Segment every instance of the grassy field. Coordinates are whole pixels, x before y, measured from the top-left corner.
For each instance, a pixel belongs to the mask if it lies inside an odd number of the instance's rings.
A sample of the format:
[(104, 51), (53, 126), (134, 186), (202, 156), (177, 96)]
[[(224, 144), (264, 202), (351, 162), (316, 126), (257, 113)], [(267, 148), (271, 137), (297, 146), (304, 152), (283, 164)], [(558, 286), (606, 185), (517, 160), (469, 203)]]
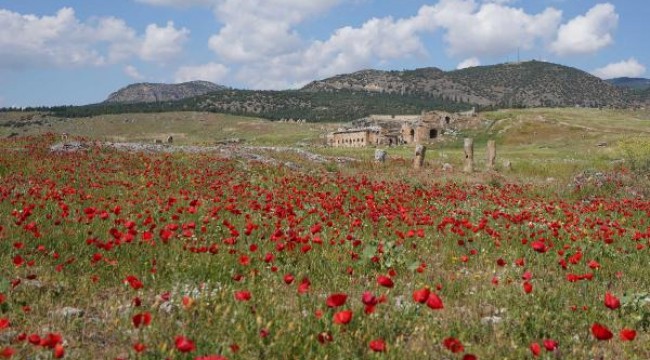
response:
[[(489, 112), (483, 125), (429, 147), (426, 167), (418, 171), (411, 169), (413, 147), (388, 148), (389, 161), (381, 167), (371, 161), (375, 149), (338, 149), (321, 147), (321, 135), (338, 124), (285, 124), (212, 114), (187, 113), (120, 116), (70, 120), (46, 119), (37, 114), (3, 114), (2, 125), (24, 122), (22, 126), (1, 126), (0, 166), (0, 358), (23, 359), (379, 359), (650, 359), (650, 235), (646, 177), (627, 168), (620, 142), (647, 136), (647, 112), (598, 112), (577, 108)], [(151, 141), (172, 134), (177, 144), (210, 144), (233, 136), (245, 139), (247, 145), (287, 145), (334, 157), (354, 157), (358, 162), (311, 163), (292, 153), (258, 152), (298, 164), (295, 168), (221, 157), (219, 153), (126, 152), (91, 144), (85, 150), (66, 153), (49, 151), (64, 130), (72, 140)], [(489, 138), (497, 139), (499, 161), (512, 160), (513, 170), (484, 171), (484, 145)], [(462, 135), (476, 138), (476, 173), (462, 173)], [(443, 173), (441, 164), (451, 163), (456, 170)], [(573, 177), (586, 171), (580, 183)]]
[[(38, 114), (0, 114), (0, 137), (6, 137), (13, 133), (22, 136), (41, 134), (49, 132), (60, 134), (67, 133), (71, 135), (100, 140), (120, 142), (145, 142), (150, 143), (156, 140), (164, 141), (171, 135), (177, 145), (211, 145), (219, 141), (236, 138), (255, 145), (283, 145), (288, 144), (322, 142), (319, 137), (336, 127), (330, 124), (296, 124), (273, 122), (259, 119), (212, 113), (180, 112), (171, 113), (107, 115), (87, 118), (60, 119)], [(24, 126), (8, 126), (17, 123)]]

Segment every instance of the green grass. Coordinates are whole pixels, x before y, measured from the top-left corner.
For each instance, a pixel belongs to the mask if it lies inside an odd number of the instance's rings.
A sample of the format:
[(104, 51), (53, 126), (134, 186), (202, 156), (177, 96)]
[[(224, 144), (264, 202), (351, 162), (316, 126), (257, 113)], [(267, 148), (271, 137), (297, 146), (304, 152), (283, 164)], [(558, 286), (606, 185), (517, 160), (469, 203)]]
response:
[[(60, 140), (54, 135), (0, 139), (0, 150), (11, 155), (0, 158), (0, 262), (0, 319), (9, 321), (6, 329), (0, 329), (0, 351), (10, 348), (17, 352), (13, 358), (52, 358), (52, 349), (23, 340), (19, 334), (45, 336), (50, 333), (61, 334), (67, 359), (101, 358), (188, 359), (217, 353), (230, 359), (289, 358), (374, 359), (459, 358), (470, 353), (481, 359), (530, 358), (529, 344), (551, 338), (561, 344), (557, 352), (544, 352), (542, 358), (648, 359), (650, 335), (650, 308), (645, 301), (650, 285), (647, 228), (648, 200), (631, 195), (616, 178), (599, 187), (567, 188), (565, 183), (546, 183), (546, 176), (563, 177), (587, 167), (608, 168), (608, 155), (575, 154), (585, 162), (556, 162), (558, 149), (535, 147), (504, 146), (503, 152), (517, 160), (533, 153), (532, 161), (515, 160), (512, 173), (488, 173), (482, 170), (477, 146), (477, 173), (470, 175), (460, 174), (460, 148), (455, 141), (430, 147), (428, 167), (418, 172), (411, 168), (412, 147), (390, 148), (391, 160), (381, 167), (371, 163), (373, 149), (310, 149), (334, 156), (355, 156), (363, 161), (341, 165), (301, 163), (299, 171), (237, 159), (223, 160), (216, 154), (130, 153), (95, 147), (86, 152), (60, 154), (48, 152), (49, 145)], [(445, 309), (434, 310), (411, 299), (414, 290), (427, 287), (441, 296)], [(589, 330), (595, 321), (606, 325), (615, 335), (610, 341), (597, 341)], [(335, 292), (349, 295), (344, 307), (328, 308), (326, 298)], [(361, 296), (368, 291), (380, 299), (373, 313), (367, 315)], [(196, 350), (183, 354), (173, 340), (182, 334), (196, 345)], [(346, 325), (332, 323), (335, 312), (345, 309), (353, 311), (352, 321)], [(465, 351), (453, 355), (442, 343), (450, 336), (462, 342)], [(442, 173), (436, 166), (442, 153), (457, 167), (454, 173)], [(257, 119), (225, 119), (229, 127), (260, 126)], [(82, 317), (64, 319), (57, 313), (67, 306), (85, 310)], [(621, 307), (611, 311), (602, 302), (607, 291), (621, 299)], [(152, 316), (151, 324), (136, 329), (132, 317), (145, 312)], [(386, 341), (387, 353), (373, 353), (368, 344), (377, 338)], [(636, 340), (621, 342), (618, 332), (625, 327), (637, 330)], [(377, 276), (391, 274), (395, 287), (378, 285)], [(522, 276), (530, 272), (533, 292), (524, 294)], [(569, 274), (593, 274), (593, 280), (566, 281)], [(304, 277), (310, 280), (309, 290), (299, 295), (298, 285)], [(236, 291), (250, 291), (250, 301), (236, 301)], [(534, 251), (531, 242), (545, 240), (546, 252)], [(140, 289), (124, 280), (135, 275), (144, 284)], [(500, 324), (484, 324), (483, 318), (497, 316)], [(318, 338), (330, 332), (333, 340), (322, 345)], [(142, 342), (147, 348), (138, 354), (132, 346)], [(295, 141), (278, 138), (270, 141), (288, 145)], [(286, 273), (296, 277), (290, 285), (284, 281)], [(283, 160), (300, 161), (291, 154), (283, 154)], [(597, 268), (588, 266), (592, 259), (600, 264)]]

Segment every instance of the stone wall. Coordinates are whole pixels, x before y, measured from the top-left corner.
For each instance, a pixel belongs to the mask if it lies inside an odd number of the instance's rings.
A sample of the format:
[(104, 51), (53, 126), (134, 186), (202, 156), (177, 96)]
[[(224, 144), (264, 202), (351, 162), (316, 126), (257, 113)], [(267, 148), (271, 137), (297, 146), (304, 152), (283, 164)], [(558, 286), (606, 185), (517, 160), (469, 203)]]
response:
[(370, 132), (369, 130), (360, 130), (358, 131), (350, 131), (336, 132), (332, 134), (328, 137), (328, 145), (335, 147), (364, 147), (376, 142), (376, 136), (371, 136), (375, 139), (371, 139)]

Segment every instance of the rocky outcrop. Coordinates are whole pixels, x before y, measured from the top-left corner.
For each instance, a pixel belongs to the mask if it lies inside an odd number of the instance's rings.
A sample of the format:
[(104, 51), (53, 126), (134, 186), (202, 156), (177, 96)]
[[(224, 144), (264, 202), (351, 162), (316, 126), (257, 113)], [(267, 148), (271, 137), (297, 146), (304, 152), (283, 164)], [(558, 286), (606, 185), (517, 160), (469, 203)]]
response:
[(193, 81), (177, 84), (149, 83), (138, 83), (127, 86), (109, 95), (105, 103), (143, 103), (154, 102), (173, 101), (198, 96), (217, 91), (225, 90), (226, 87), (205, 81)]

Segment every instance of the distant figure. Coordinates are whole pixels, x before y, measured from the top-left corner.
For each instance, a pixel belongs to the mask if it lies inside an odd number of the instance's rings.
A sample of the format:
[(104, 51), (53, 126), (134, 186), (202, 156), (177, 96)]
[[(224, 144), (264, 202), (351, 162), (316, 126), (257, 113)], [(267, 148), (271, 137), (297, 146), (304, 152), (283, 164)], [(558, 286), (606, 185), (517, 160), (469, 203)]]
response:
[(61, 137), (63, 142), (67, 142), (68, 138), (68, 134), (65, 132), (64, 131), (61, 135)]
[(169, 136), (166, 141), (168, 144), (172, 144), (173, 142), (173, 137), (171, 136)]

